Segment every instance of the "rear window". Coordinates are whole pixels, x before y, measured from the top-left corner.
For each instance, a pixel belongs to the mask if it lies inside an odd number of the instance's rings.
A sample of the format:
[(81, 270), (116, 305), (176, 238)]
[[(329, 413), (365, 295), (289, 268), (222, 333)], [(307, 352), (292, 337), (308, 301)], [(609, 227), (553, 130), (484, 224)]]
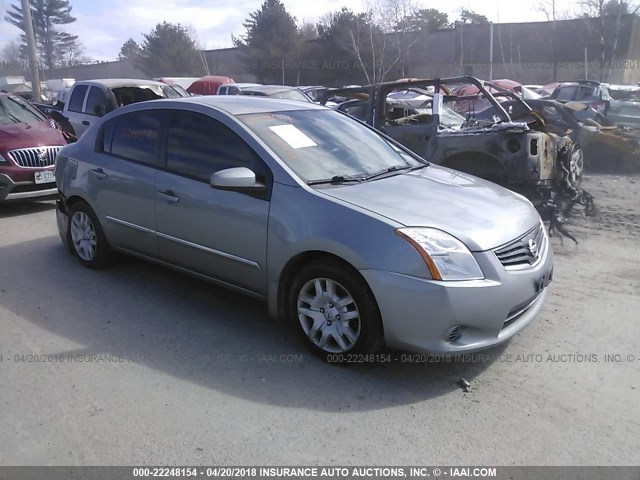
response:
[(126, 159), (152, 166), (158, 166), (158, 152), (160, 131), (164, 114), (160, 109), (150, 111), (134, 112), (117, 117), (111, 121), (112, 125), (105, 126), (105, 133), (111, 133), (105, 136), (105, 140), (111, 137), (110, 145), (105, 142), (104, 149), (105, 153), (110, 153)]

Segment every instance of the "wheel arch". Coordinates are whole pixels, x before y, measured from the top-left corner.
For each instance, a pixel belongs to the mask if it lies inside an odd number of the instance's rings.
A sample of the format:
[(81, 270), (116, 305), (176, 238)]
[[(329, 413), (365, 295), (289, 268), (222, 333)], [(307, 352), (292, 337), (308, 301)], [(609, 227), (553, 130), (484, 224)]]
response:
[(68, 212), (71, 207), (79, 202), (85, 203), (86, 204), (95, 211), (88, 201), (83, 197), (77, 194), (73, 194), (68, 197), (66, 197), (64, 203), (66, 208)]
[[(290, 285), (294, 278), (296, 273), (302, 266), (321, 259), (338, 263), (348, 269), (360, 278), (364, 285), (372, 292), (371, 287), (355, 266), (340, 256), (323, 250), (308, 250), (297, 254), (290, 258), (281, 271), (277, 283), (277, 291), (275, 301), (275, 305), (271, 305), (270, 310), (280, 319), (284, 319), (286, 314), (286, 307), (288, 299)], [(376, 299), (376, 308), (379, 308)], [(375, 300), (373, 293), (372, 296)]]

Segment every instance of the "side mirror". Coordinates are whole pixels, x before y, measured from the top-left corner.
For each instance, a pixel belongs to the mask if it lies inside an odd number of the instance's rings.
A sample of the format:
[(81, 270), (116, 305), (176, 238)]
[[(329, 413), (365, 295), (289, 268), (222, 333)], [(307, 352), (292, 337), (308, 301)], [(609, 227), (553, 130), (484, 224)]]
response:
[(99, 104), (94, 107), (94, 113), (98, 116), (100, 117), (105, 115), (107, 113), (107, 109), (105, 105)]
[(247, 193), (263, 193), (266, 189), (265, 185), (256, 181), (256, 177), (254, 172), (248, 168), (244, 167), (235, 167), (218, 171), (213, 173), (210, 180), (210, 187), (222, 190), (229, 190)]

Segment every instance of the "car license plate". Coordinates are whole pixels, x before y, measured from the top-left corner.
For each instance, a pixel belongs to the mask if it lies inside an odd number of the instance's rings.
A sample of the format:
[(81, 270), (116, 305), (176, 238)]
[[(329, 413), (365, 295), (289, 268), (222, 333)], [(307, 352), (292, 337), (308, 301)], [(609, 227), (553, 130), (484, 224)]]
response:
[(35, 184), (51, 183), (55, 182), (55, 173), (51, 170), (47, 170), (45, 171), (35, 172), (35, 178), (34, 176)]

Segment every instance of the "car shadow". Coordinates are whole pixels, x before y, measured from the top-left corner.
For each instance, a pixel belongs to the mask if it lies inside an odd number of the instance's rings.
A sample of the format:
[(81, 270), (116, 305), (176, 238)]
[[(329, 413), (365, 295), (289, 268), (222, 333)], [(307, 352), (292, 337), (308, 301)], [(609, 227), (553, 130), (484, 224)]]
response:
[(44, 211), (51, 210), (56, 208), (55, 200), (46, 200), (44, 201), (16, 201), (14, 202), (0, 203), (0, 218), (7, 218), (42, 212)]
[[(0, 304), (21, 317), (52, 333), (51, 350), (44, 352), (22, 352), (62, 355), (66, 361), (91, 355), (118, 356), (128, 362), (135, 362), (164, 373), (245, 399), (279, 406), (327, 411), (367, 411), (414, 403), (462, 389), (457, 383), (461, 376), (470, 381), (488, 367), (504, 348), (494, 349), (492, 359), (472, 362), (450, 361), (423, 362), (421, 358), (404, 357), (401, 352), (389, 351), (398, 361), (388, 363), (330, 365), (312, 355), (287, 326), (268, 317), (265, 304), (191, 277), (135, 259), (125, 257), (111, 268), (100, 271), (86, 269), (64, 250), (57, 235), (0, 248), (0, 258), (6, 259), (0, 274)], [(56, 345), (56, 335), (83, 346), (73, 351)], [(33, 260), (37, 258), (37, 268), (28, 268), (26, 274), (14, 274)]]

